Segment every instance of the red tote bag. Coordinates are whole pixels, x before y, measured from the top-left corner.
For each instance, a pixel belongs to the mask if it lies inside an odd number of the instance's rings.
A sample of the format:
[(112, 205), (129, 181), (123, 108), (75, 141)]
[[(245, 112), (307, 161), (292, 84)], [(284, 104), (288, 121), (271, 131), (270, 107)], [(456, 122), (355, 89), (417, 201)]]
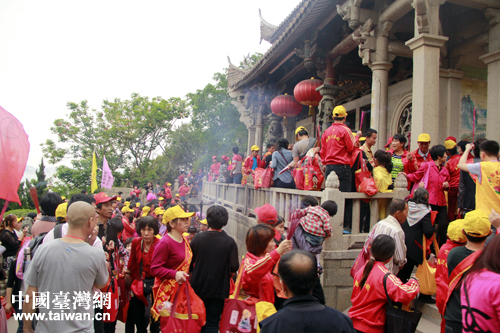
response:
[(244, 262), (243, 261), (238, 275), (234, 293), (227, 299), (225, 299), (225, 303), (220, 323), (220, 332), (229, 333), (255, 333), (257, 330), (258, 321), (255, 308), (255, 299), (251, 298), (246, 300), (239, 300), (238, 297), (240, 293), (242, 281), (241, 281), (243, 272)]
[(367, 241), (358, 255), (353, 264), (350, 271), (350, 275), (353, 279), (360, 269), (364, 267), (367, 261), (369, 261), (371, 254), (371, 240), (373, 233), (372, 231)]
[(111, 280), (108, 285), (106, 293), (109, 293), (110, 299), (110, 306), (103, 306), (103, 314), (109, 314), (109, 320), (107, 316), (103, 316), (103, 321), (107, 323), (116, 321), (119, 309), (119, 289), (116, 277), (112, 276)]
[(320, 191), (324, 180), (324, 176), (315, 158), (311, 157), (305, 157), (308, 159), (306, 167), (304, 169), (304, 190)]
[[(161, 330), (163, 333), (178, 332), (183, 332), (196, 333), (201, 331), (202, 321), (204, 325), (204, 321), (197, 320), (193, 318), (191, 299), (190, 296), (192, 288), (190, 286), (188, 282), (182, 283), (177, 290), (173, 301), (172, 308), (173, 309), (170, 317), (167, 317), (168, 319), (165, 326), (162, 325)], [(179, 295), (183, 289), (185, 297), (186, 302), (183, 311), (177, 312), (180, 304), (179, 301)], [(187, 317), (185, 312), (187, 309)]]

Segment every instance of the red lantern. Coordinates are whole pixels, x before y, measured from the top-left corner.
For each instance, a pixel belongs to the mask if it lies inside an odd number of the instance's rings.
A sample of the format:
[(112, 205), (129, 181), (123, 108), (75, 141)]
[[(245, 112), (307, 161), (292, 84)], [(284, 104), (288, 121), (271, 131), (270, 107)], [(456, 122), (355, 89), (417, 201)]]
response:
[(298, 115), (302, 110), (302, 105), (298, 103), (294, 96), (285, 94), (286, 95), (279, 95), (273, 99), (270, 105), (272, 112), (276, 115), (284, 118), (283, 120), (286, 125), (287, 123), (287, 117), (294, 117)]
[(314, 107), (318, 106), (322, 98), (322, 96), (319, 91), (316, 91), (316, 89), (323, 84), (323, 81), (316, 79), (312, 78), (309, 80), (304, 80), (300, 82), (295, 86), (294, 91), (294, 95), (298, 102), (303, 105), (309, 106), (309, 116), (315, 115)]

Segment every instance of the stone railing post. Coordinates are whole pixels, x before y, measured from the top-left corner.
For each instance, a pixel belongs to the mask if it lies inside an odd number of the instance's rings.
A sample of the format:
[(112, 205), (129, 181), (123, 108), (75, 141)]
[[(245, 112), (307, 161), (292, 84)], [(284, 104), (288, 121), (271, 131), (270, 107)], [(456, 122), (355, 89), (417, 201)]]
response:
[(178, 191), (179, 187), (179, 180), (180, 179), (176, 178), (174, 184), (174, 191)]
[(338, 177), (333, 170), (328, 176), (326, 181), (324, 193), (324, 200), (330, 200), (335, 201), (338, 205), (338, 211), (336, 215), (330, 219), (331, 224), (332, 228), (332, 236), (325, 241), (323, 245), (324, 250), (331, 251), (342, 250), (343, 221), (344, 212), (345, 206), (343, 201), (344, 201), (342, 194), (339, 189), (339, 181)]

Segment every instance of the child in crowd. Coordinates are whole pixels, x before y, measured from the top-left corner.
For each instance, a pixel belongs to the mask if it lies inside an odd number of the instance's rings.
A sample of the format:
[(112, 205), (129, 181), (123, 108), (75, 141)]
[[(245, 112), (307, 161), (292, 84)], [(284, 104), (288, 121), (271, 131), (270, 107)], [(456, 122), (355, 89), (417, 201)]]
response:
[(283, 217), (279, 216), (278, 215), (277, 221), (274, 223), (273, 228), (277, 231), (275, 235), (274, 241), (276, 244), (276, 246), (280, 246), (279, 245), (283, 240), (285, 240), (284, 234), (285, 228), (285, 221)]
[(333, 201), (327, 200), (320, 206), (316, 205), (314, 206), (311, 205), (294, 213), (292, 219), (300, 218), (299, 223), (303, 230), (304, 231), (305, 239), (312, 247), (321, 246), (325, 238), (331, 237), (331, 232), (330, 217), (335, 215), (338, 209), (337, 204)]
[[(377, 187), (379, 191), (383, 193), (391, 192), (393, 191), (388, 189), (393, 183), (391, 174), (393, 167), (391, 154), (382, 150), (376, 150), (374, 157), (374, 161), (375, 167), (373, 170), (373, 176)], [(379, 220), (386, 218), (386, 199), (379, 199)]]

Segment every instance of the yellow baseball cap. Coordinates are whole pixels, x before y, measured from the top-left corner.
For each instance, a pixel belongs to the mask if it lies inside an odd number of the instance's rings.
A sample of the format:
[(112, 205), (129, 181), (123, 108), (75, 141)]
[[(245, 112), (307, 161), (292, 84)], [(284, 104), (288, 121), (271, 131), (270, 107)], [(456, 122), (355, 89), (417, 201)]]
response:
[(258, 146), (256, 145), (254, 145), (251, 147), (251, 151), (259, 151), (260, 150)]
[(24, 217), (19, 217), (21, 218), (17, 218), (17, 222), (20, 222), (24, 220)]
[(465, 236), (462, 231), (464, 228), (464, 221), (463, 219), (459, 219), (449, 223), (447, 231), (447, 235), (449, 239), (455, 242), (460, 243), (465, 243), (467, 240)]
[(296, 137), (298, 133), (303, 130), (307, 131), (307, 129), (303, 126), (299, 126), (295, 131), (295, 133)]
[(121, 197), (117, 197), (117, 199), (116, 200), (121, 202), (122, 198)]
[(340, 105), (335, 107), (332, 113), (333, 115), (333, 117), (342, 117), (342, 118), (347, 116), (347, 112), (344, 106)]
[(202, 219), (204, 220), (200, 220), (199, 222), (205, 225), (208, 225), (207, 220), (208, 219)]
[(457, 145), (455, 141), (451, 140), (447, 140), (444, 145), (446, 149), (453, 149)]
[(69, 203), (65, 202), (61, 204), (56, 208), (56, 210), (55, 214), (56, 218), (60, 217), (65, 218), (67, 213), (67, 208), (68, 204)]
[[(366, 139), (366, 137), (361, 137), (360, 136), (359, 141), (365, 141)], [(355, 138), (357, 134), (357, 132), (352, 132), (352, 134)]]
[(146, 206), (142, 208), (142, 215), (140, 216), (144, 217), (147, 216), (151, 209), (150, 207)]
[(125, 201), (124, 204), (124, 206), (130, 206), (131, 202), (130, 204), (130, 201)]
[(464, 224), (463, 229), (466, 234), (473, 237), (484, 237), (488, 236), (491, 232), (491, 223), (488, 216), (481, 210), (477, 209), (466, 214), (464, 220)]
[(67, 198), (65, 196), (61, 196), (61, 199), (64, 200)]
[(162, 197), (161, 197), (157, 200), (161, 201), (165, 201), (166, 200)]
[(165, 224), (175, 219), (180, 218), (186, 218), (191, 217), (195, 214), (194, 212), (190, 213), (186, 213), (180, 206), (175, 206), (166, 210), (163, 216), (163, 221), (161, 221)]
[(157, 207), (154, 211), (155, 215), (160, 216), (158, 215), (163, 215), (165, 212), (165, 210), (161, 207)]
[(136, 207), (140, 207), (141, 204), (138, 202), (136, 203)]
[(128, 206), (126, 204), (122, 209), (121, 211), (123, 214), (131, 212), (133, 212), (135, 211)]
[(168, 182), (166, 185), (169, 186), (173, 185), (172, 184)]
[(185, 231), (182, 235), (185, 237), (189, 236), (190, 234), (186, 232)]
[(180, 197), (180, 194), (175, 194), (175, 197)]
[(430, 142), (431, 140), (430, 135), (426, 133), (423, 133), (419, 135), (418, 138), (417, 142)]

